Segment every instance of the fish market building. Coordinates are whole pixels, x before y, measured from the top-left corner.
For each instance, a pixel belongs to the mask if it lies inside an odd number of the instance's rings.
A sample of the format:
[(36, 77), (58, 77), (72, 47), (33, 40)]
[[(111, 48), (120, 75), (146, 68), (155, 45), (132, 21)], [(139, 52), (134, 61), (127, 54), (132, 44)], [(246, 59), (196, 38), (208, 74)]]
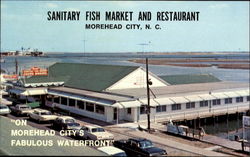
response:
[[(19, 80), (9, 91), (9, 93), (21, 96), (35, 96), (40, 95), (42, 104), (52, 108), (57, 108), (72, 113), (111, 123), (130, 122), (138, 122), (147, 120), (146, 109), (147, 101), (146, 78), (146, 72), (144, 68), (137, 66), (102, 65), (94, 64), (65, 63), (56, 63), (49, 67), (49, 76), (34, 76)], [(210, 75), (187, 75), (165, 76), (157, 76), (149, 72), (149, 78), (153, 84), (150, 87), (150, 116), (152, 121), (168, 120), (189, 119), (200, 117), (206, 117), (214, 115), (219, 115), (229, 113), (244, 112), (250, 109), (249, 103), (249, 83), (224, 82)]]

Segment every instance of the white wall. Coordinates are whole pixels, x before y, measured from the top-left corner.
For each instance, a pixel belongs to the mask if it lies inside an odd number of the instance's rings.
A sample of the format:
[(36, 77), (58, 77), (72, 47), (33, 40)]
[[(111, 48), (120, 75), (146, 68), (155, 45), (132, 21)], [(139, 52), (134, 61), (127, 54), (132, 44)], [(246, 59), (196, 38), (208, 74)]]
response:
[[(133, 88), (141, 88), (146, 87), (146, 72), (140, 68), (137, 69), (128, 75), (124, 78), (119, 81), (108, 88), (108, 90), (120, 89)], [(164, 83), (155, 76), (151, 74), (149, 74), (149, 80), (150, 78), (153, 83), (150, 87), (157, 87), (166, 86), (168, 85)]]
[[(211, 100), (211, 110), (209, 110), (209, 102), (210, 100), (208, 100), (208, 106), (204, 107), (200, 107), (200, 103), (199, 102), (195, 102), (195, 108), (187, 109), (186, 108), (186, 103), (181, 104), (181, 110), (176, 110), (172, 111), (172, 109), (171, 105), (167, 105), (167, 111), (165, 112), (157, 112), (156, 114), (156, 108), (151, 108), (151, 112), (150, 117), (151, 120), (155, 119), (155, 120), (159, 119), (163, 119), (168, 117), (175, 116), (182, 117), (186, 115), (194, 114), (199, 113), (197, 114), (204, 112), (204, 110), (208, 112), (208, 113), (212, 115), (215, 112), (219, 112), (219, 110), (223, 111), (226, 115), (228, 109), (231, 113), (233, 108), (237, 113), (237, 106), (241, 106), (244, 107), (244, 106), (248, 107), (250, 102), (248, 101), (247, 100), (246, 96), (243, 97), (243, 102), (236, 103), (236, 98), (234, 97), (231, 104), (225, 104), (225, 103), (224, 99), (219, 99), (221, 100), (221, 104), (219, 105), (213, 105)], [(139, 121), (143, 121), (147, 120), (147, 114), (144, 114), (140, 115), (139, 116)], [(139, 110), (140, 110), (139, 106), (138, 109)], [(231, 111), (230, 109), (231, 107)], [(140, 112), (138, 113), (140, 114)]]

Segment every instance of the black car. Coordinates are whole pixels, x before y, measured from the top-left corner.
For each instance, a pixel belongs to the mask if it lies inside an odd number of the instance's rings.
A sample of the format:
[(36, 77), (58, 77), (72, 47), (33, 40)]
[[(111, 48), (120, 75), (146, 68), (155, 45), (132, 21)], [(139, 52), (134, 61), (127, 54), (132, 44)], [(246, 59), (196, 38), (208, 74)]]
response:
[(160, 148), (154, 147), (151, 141), (150, 140), (138, 138), (139, 139), (132, 139), (124, 140), (114, 141), (113, 145), (116, 147), (121, 149), (125, 151), (128, 156), (163, 156), (167, 155), (167, 152), (164, 150)]

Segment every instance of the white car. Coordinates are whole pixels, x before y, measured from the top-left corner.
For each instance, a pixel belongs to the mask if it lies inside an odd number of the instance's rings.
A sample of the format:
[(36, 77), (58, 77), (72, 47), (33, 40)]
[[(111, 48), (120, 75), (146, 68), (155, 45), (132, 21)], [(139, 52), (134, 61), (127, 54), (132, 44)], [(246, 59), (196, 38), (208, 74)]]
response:
[(27, 115), (33, 112), (34, 110), (29, 106), (25, 104), (18, 104), (20, 105), (12, 106), (10, 107), (11, 111), (17, 115)]
[(66, 129), (71, 130), (77, 130), (81, 129), (81, 127), (79, 123), (77, 123), (75, 119), (69, 116), (58, 116), (55, 120), (54, 122), (53, 120), (53, 126), (64, 130)]
[(84, 131), (84, 137), (85, 139), (96, 140), (112, 140), (114, 139), (114, 135), (104, 130), (105, 129), (101, 127), (96, 125), (88, 125), (84, 126), (80, 129)]
[(0, 105), (0, 115), (6, 115), (10, 113), (11, 112), (8, 106), (2, 105)]
[(29, 117), (34, 120), (37, 120), (39, 123), (43, 121), (43, 122), (48, 121), (54, 121), (58, 116), (52, 114), (50, 111), (42, 109), (34, 109), (34, 110), (33, 112), (29, 114)]
[(103, 147), (100, 147), (97, 149), (104, 153), (108, 155), (109, 156), (121, 156), (126, 157), (127, 156), (125, 152), (122, 150), (113, 146), (107, 146)]

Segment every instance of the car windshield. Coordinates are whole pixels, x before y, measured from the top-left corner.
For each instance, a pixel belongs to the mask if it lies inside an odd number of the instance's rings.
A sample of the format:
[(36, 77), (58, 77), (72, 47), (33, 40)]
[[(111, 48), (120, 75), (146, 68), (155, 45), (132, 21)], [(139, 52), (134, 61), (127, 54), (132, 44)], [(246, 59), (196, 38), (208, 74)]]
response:
[(21, 106), (20, 109), (29, 109), (29, 107), (27, 106)]
[(74, 123), (76, 121), (73, 119), (66, 119), (65, 122), (68, 123)]
[(118, 153), (111, 156), (116, 157), (122, 157), (120, 156), (125, 157), (127, 156), (125, 152), (120, 152), (122, 153)]
[(106, 131), (102, 128), (94, 128), (93, 127), (92, 132), (104, 132)]
[(143, 148), (148, 148), (153, 147), (153, 145), (151, 141), (145, 140), (146, 141), (139, 142), (140, 147)]
[(72, 127), (75, 126), (76, 127), (81, 125), (78, 123), (68, 123), (67, 125)]
[(41, 115), (52, 115), (51, 112), (41, 112)]
[(7, 106), (0, 106), (0, 109), (7, 109)]

